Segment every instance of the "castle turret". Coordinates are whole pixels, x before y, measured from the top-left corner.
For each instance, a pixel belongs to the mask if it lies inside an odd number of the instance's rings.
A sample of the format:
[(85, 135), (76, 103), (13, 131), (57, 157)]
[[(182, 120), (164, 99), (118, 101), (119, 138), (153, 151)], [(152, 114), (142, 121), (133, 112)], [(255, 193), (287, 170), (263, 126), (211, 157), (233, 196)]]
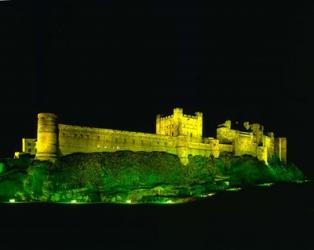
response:
[(38, 116), (37, 142), (36, 145), (37, 152), (36, 153), (36, 159), (41, 160), (48, 160), (52, 161), (56, 159), (58, 150), (58, 132), (57, 117), (55, 114), (51, 113), (39, 113)]

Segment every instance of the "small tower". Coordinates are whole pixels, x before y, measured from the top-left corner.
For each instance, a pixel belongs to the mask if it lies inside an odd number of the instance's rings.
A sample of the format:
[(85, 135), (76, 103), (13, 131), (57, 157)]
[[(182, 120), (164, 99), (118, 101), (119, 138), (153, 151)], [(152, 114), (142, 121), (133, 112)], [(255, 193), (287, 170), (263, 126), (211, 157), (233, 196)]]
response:
[(38, 122), (37, 137), (36, 150), (37, 148), (36, 156), (35, 158), (39, 160), (46, 160), (53, 161), (56, 159), (58, 150), (58, 132), (57, 117), (55, 114), (51, 113), (39, 113), (38, 116)]

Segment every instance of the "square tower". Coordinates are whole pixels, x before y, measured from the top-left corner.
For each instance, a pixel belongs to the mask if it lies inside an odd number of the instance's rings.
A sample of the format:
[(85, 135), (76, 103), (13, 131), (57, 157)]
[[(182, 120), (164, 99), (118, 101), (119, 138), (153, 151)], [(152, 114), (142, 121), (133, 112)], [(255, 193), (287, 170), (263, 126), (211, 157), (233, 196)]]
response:
[(185, 136), (191, 138), (189, 139), (201, 140), (202, 136), (203, 118), (203, 114), (200, 112), (196, 112), (195, 115), (189, 115), (183, 114), (183, 108), (173, 108), (173, 114), (169, 116), (162, 117), (159, 115), (157, 115), (156, 124), (156, 134), (162, 135), (173, 136)]

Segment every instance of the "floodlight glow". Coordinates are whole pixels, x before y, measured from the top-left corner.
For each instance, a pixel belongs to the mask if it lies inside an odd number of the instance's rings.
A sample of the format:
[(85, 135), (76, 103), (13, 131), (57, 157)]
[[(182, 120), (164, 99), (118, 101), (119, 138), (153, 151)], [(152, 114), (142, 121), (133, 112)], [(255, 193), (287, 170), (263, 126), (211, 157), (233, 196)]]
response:
[(217, 193), (206, 193), (208, 194), (203, 194), (199, 196), (203, 198), (204, 198), (212, 196), (216, 194)]
[(274, 185), (274, 183), (261, 183), (263, 184), (259, 184), (256, 186), (264, 187), (268, 187)]
[(238, 191), (242, 189), (240, 188), (239, 188), (233, 187), (235, 188), (230, 188), (225, 191)]

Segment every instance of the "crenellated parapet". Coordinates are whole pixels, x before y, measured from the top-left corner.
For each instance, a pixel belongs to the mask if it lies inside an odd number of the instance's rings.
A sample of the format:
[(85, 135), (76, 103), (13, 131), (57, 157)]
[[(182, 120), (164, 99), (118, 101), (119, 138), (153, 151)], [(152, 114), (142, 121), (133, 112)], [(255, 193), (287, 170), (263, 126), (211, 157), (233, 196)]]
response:
[(156, 134), (162, 135), (175, 136), (185, 136), (190, 137), (190, 140), (197, 141), (201, 141), (202, 137), (203, 120), (203, 116), (201, 112), (196, 112), (194, 116), (184, 114), (182, 108), (173, 108), (173, 114), (169, 116), (162, 117), (159, 115), (157, 115), (156, 122)]
[(53, 161), (59, 156), (66, 155), (78, 152), (86, 153), (99, 152), (112, 152), (121, 150), (142, 151), (161, 151), (177, 155), (185, 166), (188, 162), (188, 155), (198, 155), (217, 158), (221, 152), (230, 152), (237, 156), (248, 154), (257, 158), (267, 164), (270, 157), (275, 156), (286, 163), (287, 143), (286, 138), (275, 138), (274, 133), (270, 132), (266, 135), (263, 126), (257, 123), (250, 124), (248, 121), (243, 123), (243, 130), (237, 130), (232, 128), (232, 122), (228, 120), (217, 126), (217, 138), (211, 137), (202, 138), (203, 120), (203, 113), (197, 112), (193, 115), (184, 114), (182, 108), (173, 108), (173, 114), (162, 117), (157, 114), (156, 121), (156, 134), (100, 128), (95, 128), (75, 125), (59, 124), (56, 115), (52, 113), (39, 113), (38, 118), (37, 139), (24, 138), (22, 141), (22, 153), (34, 154), (36, 159)]
[(267, 165), (269, 158), (275, 156), (284, 162), (286, 162), (286, 138), (275, 138), (273, 132), (269, 132), (266, 136), (264, 133), (264, 127), (257, 123), (250, 124), (249, 122), (244, 122), (243, 126), (246, 131), (236, 130), (231, 128), (231, 122), (232, 121), (228, 120), (224, 123), (219, 125), (217, 129), (217, 138), (221, 144), (220, 148), (221, 152), (225, 151), (230, 152), (232, 151), (236, 156), (239, 156), (247, 154), (258, 158), (259, 160), (264, 161)]

